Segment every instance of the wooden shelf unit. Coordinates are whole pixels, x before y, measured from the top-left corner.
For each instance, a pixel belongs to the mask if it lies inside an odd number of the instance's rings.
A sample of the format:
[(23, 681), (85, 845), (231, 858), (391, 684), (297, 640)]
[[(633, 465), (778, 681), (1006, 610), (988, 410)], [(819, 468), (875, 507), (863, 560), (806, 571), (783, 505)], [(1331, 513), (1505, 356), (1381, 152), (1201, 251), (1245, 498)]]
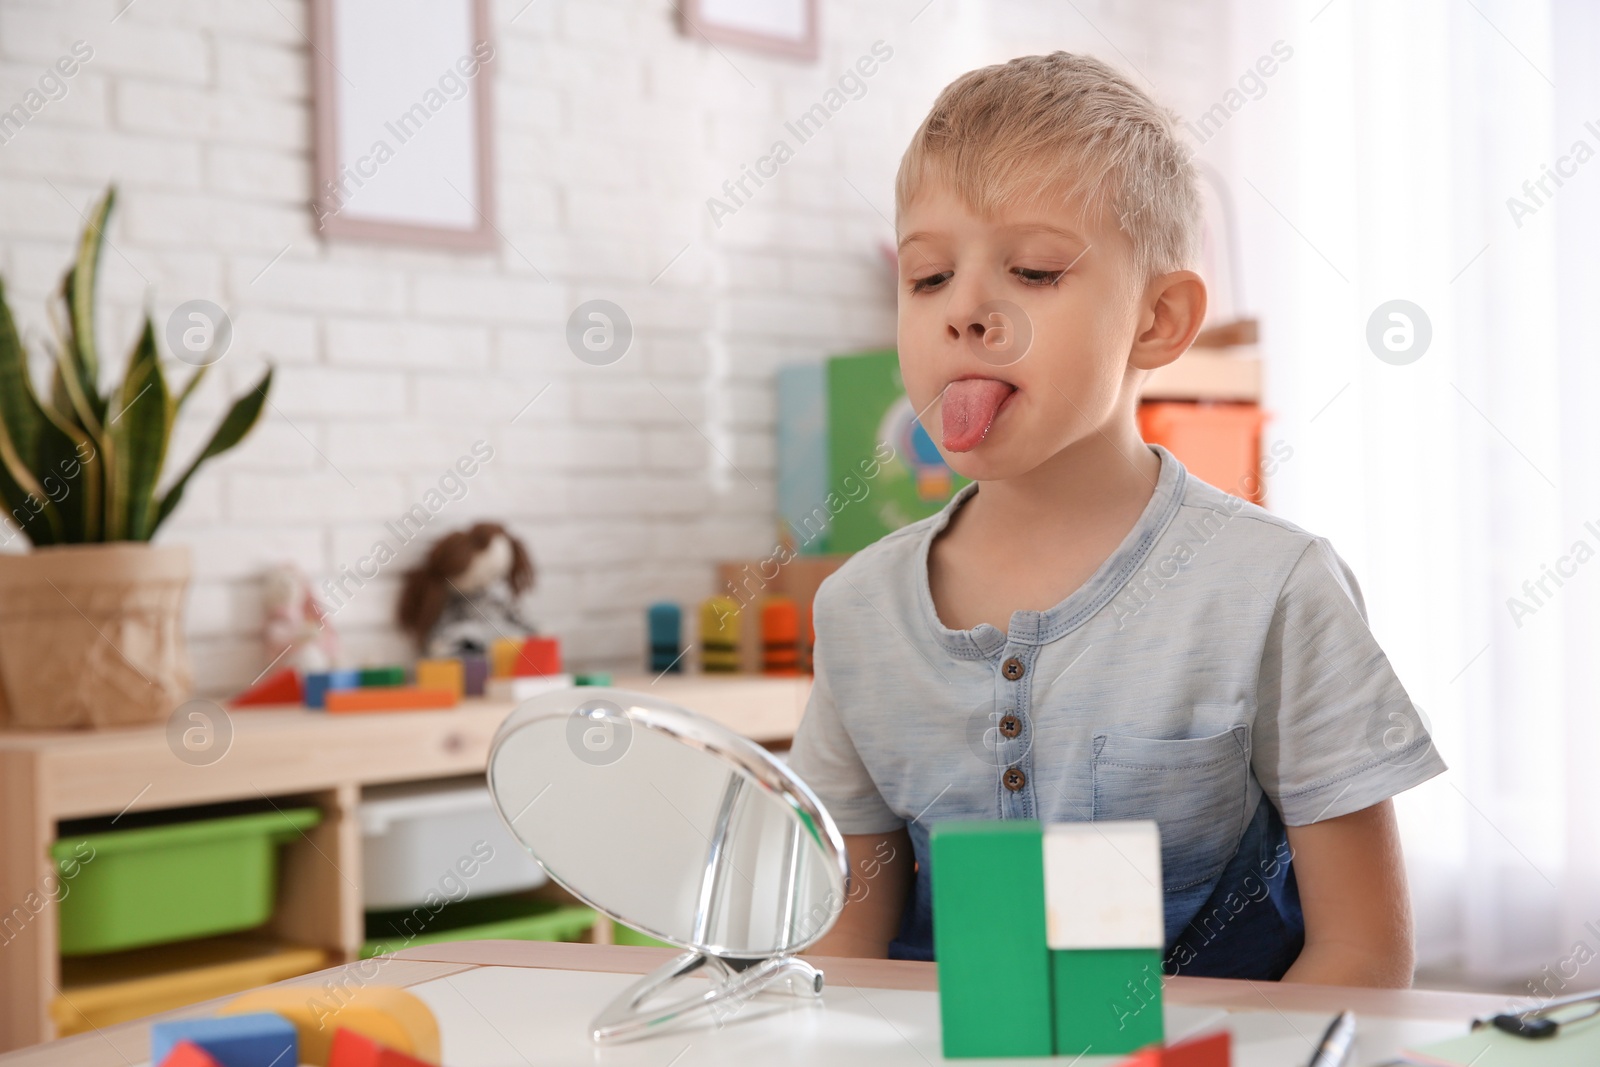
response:
[(1193, 347), (1174, 362), (1150, 372), (1145, 381), (1140, 395), (1143, 400), (1217, 401), (1261, 403), (1262, 395), (1262, 363), (1254, 345), (1225, 349)]
[[(515, 705), (471, 699), (455, 710), (336, 715), (294, 707), (230, 709), (233, 738), (225, 756), (206, 766), (192, 766), (173, 755), (165, 724), (87, 732), (0, 730), (0, 990), (0, 1053), (56, 1037), (49, 1009), (62, 984), (53, 886), (58, 885), (50, 850), (62, 820), (230, 801), (267, 799), (280, 806), (312, 802), (324, 812), (323, 822), (284, 849), (277, 910), (266, 931), (283, 942), (323, 948), (336, 960), (355, 960), (364, 938), (359, 807), (363, 786), (482, 773), (494, 733)], [(617, 686), (656, 693), (773, 748), (788, 744), (805, 709), (811, 679), (737, 675), (724, 678), (670, 675), (616, 679)]]

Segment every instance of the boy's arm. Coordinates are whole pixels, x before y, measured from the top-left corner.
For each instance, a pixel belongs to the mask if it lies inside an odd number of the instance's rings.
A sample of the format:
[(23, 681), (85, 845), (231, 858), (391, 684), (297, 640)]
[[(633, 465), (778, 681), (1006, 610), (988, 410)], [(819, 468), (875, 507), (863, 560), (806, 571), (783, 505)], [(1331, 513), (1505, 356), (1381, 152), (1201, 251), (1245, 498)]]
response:
[(887, 958), (889, 942), (898, 934), (903, 909), (913, 878), (913, 851), (907, 830), (902, 828), (888, 833), (843, 835), (851, 863), (851, 885), (842, 911), (828, 933), (804, 951), (804, 955)]
[(1411, 986), (1414, 963), (1413, 928), (1402, 851), (1391, 799), (1324, 821), (1286, 828), (1305, 922), (1305, 946), (1282, 980), (1335, 985), (1403, 988)]

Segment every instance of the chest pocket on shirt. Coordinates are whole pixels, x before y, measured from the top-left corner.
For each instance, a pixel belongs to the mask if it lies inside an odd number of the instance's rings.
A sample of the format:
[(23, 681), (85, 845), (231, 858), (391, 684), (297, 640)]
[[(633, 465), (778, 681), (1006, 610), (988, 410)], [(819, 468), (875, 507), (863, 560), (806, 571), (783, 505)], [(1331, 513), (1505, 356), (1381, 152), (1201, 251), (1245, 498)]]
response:
[(1093, 738), (1093, 820), (1154, 819), (1160, 828), (1164, 891), (1172, 892), (1217, 878), (1230, 860), (1243, 833), (1249, 773), (1249, 726), (1240, 724), (1222, 733), (1199, 738), (1170, 740), (1101, 733)]

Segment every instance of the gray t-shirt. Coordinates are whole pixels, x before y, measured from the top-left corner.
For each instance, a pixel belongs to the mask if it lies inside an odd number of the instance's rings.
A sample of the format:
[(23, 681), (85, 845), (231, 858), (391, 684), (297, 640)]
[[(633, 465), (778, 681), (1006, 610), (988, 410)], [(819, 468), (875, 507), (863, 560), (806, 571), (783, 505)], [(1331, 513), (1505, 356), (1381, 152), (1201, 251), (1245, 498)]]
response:
[[(1150, 446), (1162, 461), (1157, 488), (1134, 528), (1085, 584), (1049, 611), (1015, 611), (1007, 633), (985, 623), (967, 631), (945, 628), (933, 608), (927, 565), (930, 543), (979, 487), (969, 484), (939, 514), (895, 532), (858, 553), (822, 585), (815, 600), (815, 685), (789, 760), (848, 835), (909, 827), (920, 867), (914, 900), (900, 934), (902, 955), (929, 958), (926, 836), (930, 825), (943, 819), (1038, 819), (1044, 822), (1152, 818), (1160, 823), (1169, 948), (1246, 867), (1243, 852), (1286, 858), (1282, 825), (1302, 825), (1363, 809), (1445, 770), (1414, 706), (1369, 629), (1356, 579), (1326, 540), (1192, 477), (1162, 446)], [(1299, 920), (1298, 899), (1280, 871), (1255, 872), (1280, 890), (1285, 940)]]

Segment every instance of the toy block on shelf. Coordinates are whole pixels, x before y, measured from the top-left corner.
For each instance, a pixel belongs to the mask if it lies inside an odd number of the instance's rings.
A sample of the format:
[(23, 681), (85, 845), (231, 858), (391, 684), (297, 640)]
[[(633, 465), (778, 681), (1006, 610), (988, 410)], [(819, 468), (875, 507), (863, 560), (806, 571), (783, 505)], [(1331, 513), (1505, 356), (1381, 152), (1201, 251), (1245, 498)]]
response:
[(286, 668), (275, 672), (235, 696), (230, 702), (231, 708), (281, 704), (300, 704), (305, 696), (299, 673), (292, 668)]
[(490, 677), (494, 678), (509, 677), (514, 674), (516, 664), (522, 650), (523, 642), (508, 638), (500, 638), (493, 641), (489, 649)]
[(422, 688), (453, 690), (459, 697), (465, 695), (466, 688), (465, 667), (461, 659), (423, 659), (416, 664), (416, 685)]
[(740, 605), (730, 597), (716, 596), (708, 599), (701, 605), (700, 620), (701, 667), (705, 673), (737, 673), (739, 665)]
[(325, 710), (332, 714), (449, 709), (456, 707), (461, 699), (453, 689), (427, 689), (415, 686), (380, 686), (374, 687), (328, 692), (325, 702)]
[(489, 700), (517, 703), (549, 691), (566, 688), (573, 685), (573, 677), (565, 673), (547, 676), (529, 676), (489, 679), (484, 694)]
[(161, 1022), (151, 1026), (151, 1063), (162, 1064), (182, 1041), (197, 1046), (221, 1067), (281, 1067), (285, 1064), (301, 1062), (297, 1059), (298, 1041), (297, 1028), (282, 1015), (274, 1012), (256, 1011), (249, 1013)]
[(559, 640), (555, 638), (530, 636), (523, 643), (514, 665), (513, 674), (518, 677), (546, 677), (562, 674), (562, 660)]
[(1043, 832), (1043, 882), (1054, 1013), (1055, 1052), (1059, 1055), (1127, 1053), (1163, 1041), (1162, 970), (1164, 923), (1159, 828), (1153, 820), (1051, 824)]
[(217, 1060), (208, 1054), (204, 1049), (188, 1040), (180, 1040), (157, 1067), (220, 1067)]
[(930, 865), (934, 902), (933, 921), (944, 1056), (951, 1057), (1049, 1056), (1054, 1049), (1049, 950), (1046, 945), (1042, 827), (1032, 820), (941, 822), (932, 830)]
[(670, 602), (657, 602), (647, 609), (647, 626), (649, 649), (649, 669), (654, 673), (683, 673), (682, 612), (678, 605)]
[(401, 666), (385, 666), (381, 667), (364, 668), (359, 671), (360, 687), (370, 687), (401, 686), (406, 683), (406, 669)]
[(489, 658), (483, 656), (470, 654), (459, 657), (464, 673), (464, 695), (474, 697), (484, 697), (487, 680), (491, 674)]
[(239, 996), (222, 1009), (223, 1013), (272, 1011), (289, 1021), (300, 1036), (300, 1063), (330, 1067), (335, 1036), (340, 1028), (427, 1063), (436, 1064), (440, 1061), (440, 1038), (436, 1019), (423, 1001), (403, 989), (385, 986), (363, 986), (352, 989), (340, 988), (336, 998), (318, 995), (318, 991), (304, 986), (265, 987)]
[(304, 678), (303, 695), (305, 705), (310, 708), (321, 709), (325, 707), (326, 695), (331, 692), (360, 688), (360, 672), (356, 670), (338, 670), (336, 671), (308, 673)]
[(342, 1027), (335, 1032), (327, 1067), (437, 1067), (437, 1065), (383, 1045), (355, 1031)]
[(799, 619), (797, 606), (790, 597), (775, 596), (767, 599), (763, 604), (761, 612), (762, 670), (764, 674), (788, 676), (799, 675)]

